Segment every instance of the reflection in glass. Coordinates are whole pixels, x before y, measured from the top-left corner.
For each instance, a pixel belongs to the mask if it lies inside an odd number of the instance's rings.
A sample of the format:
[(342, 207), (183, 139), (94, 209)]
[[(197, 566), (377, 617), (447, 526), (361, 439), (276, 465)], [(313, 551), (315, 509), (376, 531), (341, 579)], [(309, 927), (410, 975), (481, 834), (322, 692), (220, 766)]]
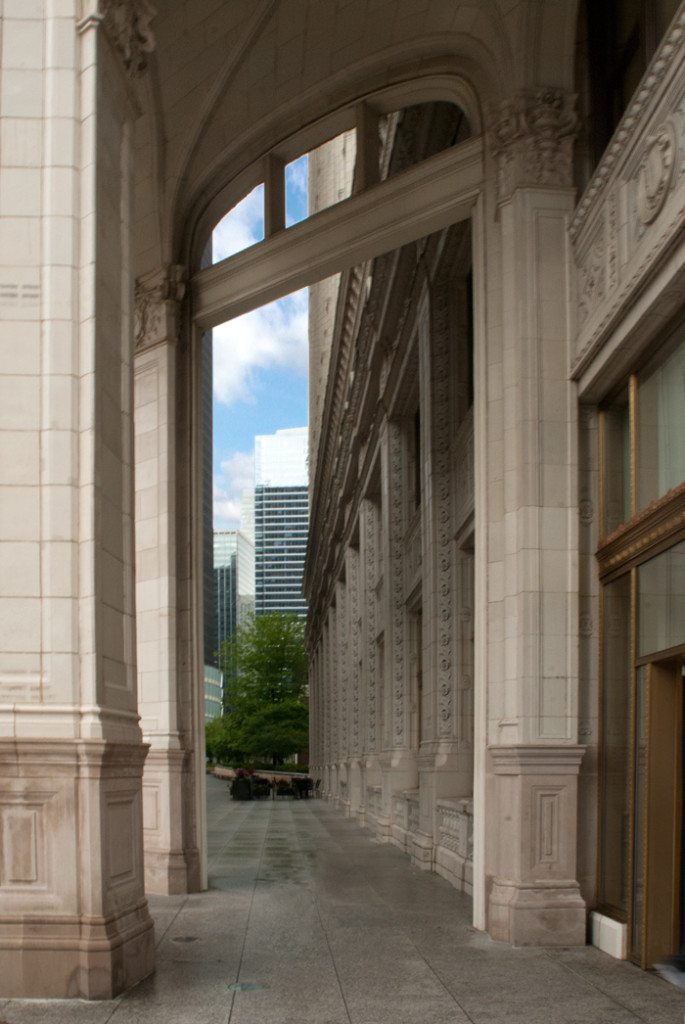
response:
[(628, 391), (627, 387), (602, 413), (603, 471), (603, 511), (602, 534), (607, 536), (631, 518), (630, 473), (630, 423)]
[(637, 439), (636, 464), (638, 510), (645, 508), (653, 501), (663, 496), (671, 489), (685, 481), (685, 406), (685, 345), (681, 345), (658, 369), (638, 384), (637, 401)]
[(660, 651), (666, 650), (685, 643), (685, 542), (681, 542), (638, 567), (638, 656), (642, 657)]
[(630, 629), (631, 585), (629, 573), (603, 587), (604, 607), (601, 763), (602, 793), (600, 888), (600, 904), (626, 918), (628, 903), (630, 781)]

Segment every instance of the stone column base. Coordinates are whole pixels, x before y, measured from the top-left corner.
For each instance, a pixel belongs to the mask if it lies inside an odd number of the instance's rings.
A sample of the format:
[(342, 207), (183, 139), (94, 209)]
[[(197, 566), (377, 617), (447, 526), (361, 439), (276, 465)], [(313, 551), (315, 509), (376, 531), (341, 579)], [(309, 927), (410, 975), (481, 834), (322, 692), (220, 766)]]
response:
[(0, 740), (0, 994), (7, 998), (65, 998), (110, 999), (139, 982), (154, 970), (154, 931), (144, 894), (141, 789), (142, 768), (147, 746), (133, 740), (128, 743), (97, 740)]
[(515, 946), (581, 946), (586, 944), (586, 908), (576, 882), (558, 883), (548, 888), (539, 886), (531, 887), (499, 880), (495, 880), (491, 891), (489, 905), (489, 932), (492, 939), (507, 942)]
[(153, 972), (155, 964), (154, 929), (145, 900), (139, 906), (116, 918), (78, 918), (56, 921), (33, 919), (29, 922), (0, 922), (0, 988), (2, 996), (8, 998), (30, 998), (108, 1000), (131, 988)]
[(433, 870), (434, 856), (434, 845), (432, 837), (419, 831), (414, 833), (412, 837), (411, 856), (411, 860), (412, 864), (422, 870), (429, 871)]

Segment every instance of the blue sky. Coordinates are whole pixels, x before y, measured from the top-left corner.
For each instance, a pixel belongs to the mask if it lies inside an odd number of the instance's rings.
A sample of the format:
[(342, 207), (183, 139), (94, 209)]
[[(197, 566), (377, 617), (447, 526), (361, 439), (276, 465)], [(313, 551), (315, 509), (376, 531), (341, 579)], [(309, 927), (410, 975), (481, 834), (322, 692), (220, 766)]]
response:
[[(278, 429), (307, 425), (308, 323), (308, 290), (304, 289), (218, 327), (213, 331), (214, 353), (214, 525), (220, 529), (239, 526), (242, 489), (254, 485), (254, 436), (273, 433)], [(214, 260), (219, 261), (263, 239), (263, 187), (259, 186), (224, 218), (215, 229), (213, 237)], [(307, 216), (307, 155), (286, 167), (286, 220), (288, 227)]]

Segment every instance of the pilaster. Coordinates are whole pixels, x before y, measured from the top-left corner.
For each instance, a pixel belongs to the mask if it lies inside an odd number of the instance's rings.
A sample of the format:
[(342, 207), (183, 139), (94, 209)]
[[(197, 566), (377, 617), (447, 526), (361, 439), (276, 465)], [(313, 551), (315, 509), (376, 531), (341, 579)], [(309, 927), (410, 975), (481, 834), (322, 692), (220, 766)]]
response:
[(135, 310), (136, 595), (137, 605), (137, 649), (140, 715), (144, 735), (151, 748), (144, 775), (144, 831), (146, 854), (146, 886), (149, 892), (167, 894), (188, 892), (189, 879), (184, 851), (187, 846), (182, 774), (188, 769), (179, 688), (177, 634), (178, 611), (176, 557), (176, 377), (180, 306), (185, 290), (183, 267), (166, 265), (136, 281)]
[(499, 561), (490, 574), (491, 599), (501, 600), (503, 611), (502, 660), (489, 674), (487, 724), (489, 748), (486, 818), (486, 877), (490, 885), (488, 926), (492, 936), (519, 944), (585, 943), (584, 906), (576, 879), (577, 773), (583, 748), (577, 747), (578, 668), (577, 663), (577, 398), (570, 376), (568, 221), (574, 207), (571, 160), (575, 120), (572, 97), (555, 88), (517, 94), (501, 108), (491, 130), (492, 152), (498, 166), (498, 211), (502, 282), (501, 369), (502, 436), (491, 444), (492, 470), (501, 458), (503, 482), (502, 523), (490, 522), (490, 551)]

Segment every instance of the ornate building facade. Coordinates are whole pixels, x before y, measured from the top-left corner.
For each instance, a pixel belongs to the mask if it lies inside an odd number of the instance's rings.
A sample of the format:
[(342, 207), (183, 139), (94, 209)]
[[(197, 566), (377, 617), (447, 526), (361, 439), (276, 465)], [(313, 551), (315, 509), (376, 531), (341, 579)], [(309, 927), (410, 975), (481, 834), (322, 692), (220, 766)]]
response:
[[(472, 895), (474, 925), (499, 940), (523, 944), (596, 943), (646, 966), (678, 946), (681, 931), (682, 755), (685, 468), (682, 464), (685, 222), (685, 9), (672, 1), (491, 0), (476, 5), (452, 0), (158, 0), (4, 0), (2, 7), (0, 205), (3, 353), (0, 381), (0, 986), (1, 995), (110, 997), (154, 970), (153, 926), (144, 892), (189, 892), (205, 886), (202, 568), (202, 335), (221, 322), (295, 289), (341, 274), (334, 327), (316, 339), (312, 516), (307, 569), (314, 764), (330, 800)], [(349, 132), (355, 147), (352, 193), (286, 229), (284, 167)], [(207, 242), (220, 217), (263, 182), (265, 239), (219, 264), (202, 266)]]

